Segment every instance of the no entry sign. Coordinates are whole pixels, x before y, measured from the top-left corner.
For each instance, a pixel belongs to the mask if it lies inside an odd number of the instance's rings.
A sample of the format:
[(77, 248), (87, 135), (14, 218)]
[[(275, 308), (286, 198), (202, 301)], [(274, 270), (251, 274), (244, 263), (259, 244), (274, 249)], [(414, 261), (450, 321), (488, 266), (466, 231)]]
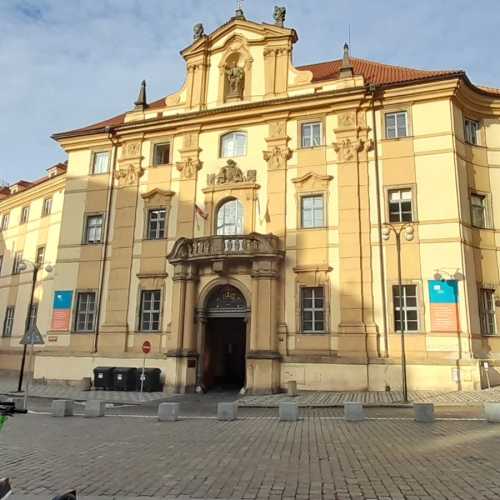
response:
[(148, 341), (144, 341), (144, 343), (142, 345), (142, 351), (144, 354), (148, 354), (151, 350), (151, 343)]

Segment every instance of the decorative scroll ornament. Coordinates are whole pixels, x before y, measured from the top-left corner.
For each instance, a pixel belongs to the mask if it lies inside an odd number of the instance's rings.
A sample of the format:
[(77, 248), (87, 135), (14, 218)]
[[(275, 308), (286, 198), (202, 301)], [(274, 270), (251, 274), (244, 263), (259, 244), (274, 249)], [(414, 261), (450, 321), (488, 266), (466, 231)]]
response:
[(233, 159), (228, 159), (226, 165), (220, 169), (218, 174), (209, 174), (207, 177), (207, 183), (210, 185), (215, 185), (236, 183), (243, 182), (256, 182), (256, 170), (248, 170), (246, 177)]
[(334, 142), (332, 144), (336, 152), (338, 153), (340, 161), (348, 161), (355, 160), (357, 153), (363, 149), (364, 141), (360, 139), (356, 139), (344, 138), (338, 143)]
[(129, 164), (127, 167), (121, 168), (115, 171), (114, 174), (115, 179), (117, 180), (120, 186), (131, 185), (136, 184), (139, 178), (143, 175), (144, 171), (142, 167)]
[(179, 172), (181, 172), (183, 179), (191, 179), (195, 177), (196, 172), (202, 168), (202, 162), (196, 159), (189, 157), (185, 161), (176, 163), (176, 167)]
[(263, 156), (264, 160), (268, 162), (269, 169), (277, 169), (284, 168), (285, 162), (291, 158), (293, 153), (289, 147), (285, 146), (274, 146), (268, 151), (263, 151)]

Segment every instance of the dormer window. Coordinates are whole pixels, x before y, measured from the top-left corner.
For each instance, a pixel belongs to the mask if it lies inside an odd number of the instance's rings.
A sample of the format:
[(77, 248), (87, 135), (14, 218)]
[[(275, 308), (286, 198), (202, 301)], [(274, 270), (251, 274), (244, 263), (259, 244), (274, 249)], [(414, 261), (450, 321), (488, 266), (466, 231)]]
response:
[(243, 132), (234, 132), (222, 136), (221, 141), (220, 156), (224, 158), (233, 157), (246, 156), (247, 152), (247, 134)]

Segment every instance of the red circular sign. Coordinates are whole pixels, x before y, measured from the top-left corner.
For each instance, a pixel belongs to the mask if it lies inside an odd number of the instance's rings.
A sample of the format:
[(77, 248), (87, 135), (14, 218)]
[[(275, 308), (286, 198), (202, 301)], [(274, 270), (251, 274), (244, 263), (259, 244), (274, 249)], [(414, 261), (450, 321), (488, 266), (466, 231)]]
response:
[(148, 353), (151, 351), (151, 347), (152, 347), (150, 342), (148, 341), (144, 341), (144, 343), (142, 345), (142, 349), (143, 353), (147, 354)]

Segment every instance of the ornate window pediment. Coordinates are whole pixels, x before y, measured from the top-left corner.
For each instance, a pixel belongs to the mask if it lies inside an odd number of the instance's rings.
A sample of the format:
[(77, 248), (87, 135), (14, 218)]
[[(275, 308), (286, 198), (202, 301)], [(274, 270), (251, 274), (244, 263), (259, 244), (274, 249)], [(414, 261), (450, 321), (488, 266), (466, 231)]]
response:
[(292, 181), (295, 185), (298, 192), (302, 191), (306, 192), (311, 191), (324, 191), (328, 189), (328, 184), (334, 178), (329, 175), (323, 175), (317, 174), (313, 172), (308, 172), (302, 176), (292, 179)]
[(175, 194), (175, 192), (168, 190), (164, 190), (157, 188), (155, 188), (145, 193), (140, 194), (146, 205), (157, 206), (169, 206), (172, 198)]

